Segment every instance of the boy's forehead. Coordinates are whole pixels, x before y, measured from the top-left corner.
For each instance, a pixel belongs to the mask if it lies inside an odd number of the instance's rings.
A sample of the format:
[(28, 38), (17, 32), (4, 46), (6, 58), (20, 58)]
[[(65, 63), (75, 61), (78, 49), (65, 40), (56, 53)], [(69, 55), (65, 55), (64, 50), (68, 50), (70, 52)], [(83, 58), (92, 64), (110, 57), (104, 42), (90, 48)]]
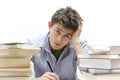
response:
[(69, 34), (73, 35), (72, 34), (74, 33), (73, 30), (69, 29), (70, 28), (64, 27), (64, 26), (60, 24), (56, 24), (55, 26), (54, 24), (54, 28), (55, 28), (61, 31), (62, 32)]

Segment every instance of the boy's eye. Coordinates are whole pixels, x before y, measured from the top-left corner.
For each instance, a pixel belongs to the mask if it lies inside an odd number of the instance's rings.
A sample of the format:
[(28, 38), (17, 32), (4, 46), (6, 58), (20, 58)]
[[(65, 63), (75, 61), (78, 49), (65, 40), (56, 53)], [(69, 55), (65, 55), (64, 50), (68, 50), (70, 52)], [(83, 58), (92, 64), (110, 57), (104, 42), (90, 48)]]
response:
[(60, 31), (58, 30), (55, 31), (57, 32), (55, 33), (60, 34)]
[(72, 37), (69, 35), (65, 35), (66, 38), (70, 39)]

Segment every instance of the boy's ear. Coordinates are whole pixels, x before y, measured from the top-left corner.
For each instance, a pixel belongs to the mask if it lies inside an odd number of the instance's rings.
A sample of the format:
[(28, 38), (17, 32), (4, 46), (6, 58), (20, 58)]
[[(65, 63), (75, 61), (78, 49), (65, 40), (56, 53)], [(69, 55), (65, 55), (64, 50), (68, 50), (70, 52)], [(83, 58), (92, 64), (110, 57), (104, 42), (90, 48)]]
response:
[(51, 26), (51, 21), (49, 21), (48, 24), (49, 31), (51, 29), (52, 25)]

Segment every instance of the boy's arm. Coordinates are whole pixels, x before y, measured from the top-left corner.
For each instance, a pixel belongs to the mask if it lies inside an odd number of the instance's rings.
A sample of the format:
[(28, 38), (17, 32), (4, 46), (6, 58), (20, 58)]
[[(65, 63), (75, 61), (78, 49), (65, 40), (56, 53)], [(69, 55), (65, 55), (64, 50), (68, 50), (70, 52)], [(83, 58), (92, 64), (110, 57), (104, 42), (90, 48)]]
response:
[(85, 52), (83, 48), (80, 43), (80, 41), (77, 41), (73, 43), (73, 45), (75, 49), (77, 54), (81, 54), (85, 53)]
[(80, 41), (79, 38), (82, 31), (82, 25), (83, 24), (79, 25), (78, 30), (73, 34), (72, 39), (72, 43), (75, 49), (77, 54), (81, 54), (86, 53), (88, 52), (87, 41), (85, 40)]

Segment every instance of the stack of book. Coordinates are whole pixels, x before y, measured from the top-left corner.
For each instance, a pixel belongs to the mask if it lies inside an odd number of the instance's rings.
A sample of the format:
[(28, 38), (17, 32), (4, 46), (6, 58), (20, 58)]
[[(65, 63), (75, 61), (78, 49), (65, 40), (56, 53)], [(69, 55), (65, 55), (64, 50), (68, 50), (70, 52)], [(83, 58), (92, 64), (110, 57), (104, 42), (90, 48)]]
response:
[(78, 56), (80, 63), (80, 68), (85, 70), (90, 73), (95, 74), (116, 74), (120, 73), (120, 46), (106, 46), (105, 48), (105, 46), (101, 48), (97, 46), (98, 47), (91, 50), (90, 48), (90, 51), (93, 51), (89, 53), (91, 54), (78, 55)]
[(31, 80), (32, 74), (33, 74), (31, 60), (31, 56), (37, 54), (39, 52), (39, 48), (36, 46), (25, 43), (3, 43), (5, 44), (0, 44), (0, 80)]

